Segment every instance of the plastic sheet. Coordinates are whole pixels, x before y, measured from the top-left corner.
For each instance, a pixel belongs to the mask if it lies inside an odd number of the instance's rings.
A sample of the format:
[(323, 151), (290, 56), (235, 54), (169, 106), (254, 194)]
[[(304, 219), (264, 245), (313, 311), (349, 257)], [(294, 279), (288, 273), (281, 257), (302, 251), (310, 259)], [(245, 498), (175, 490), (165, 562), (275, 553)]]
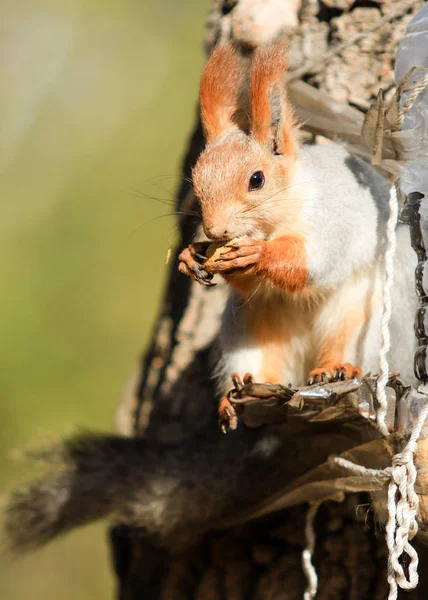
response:
[(412, 245), (418, 257), (418, 264), (415, 275), (416, 290), (420, 304), (415, 321), (415, 331), (419, 344), (415, 357), (414, 367), (417, 378), (424, 383), (428, 382), (428, 262), (427, 256), (428, 242), (428, 4), (426, 4), (411, 21), (398, 49), (395, 74), (397, 83), (406, 78), (405, 90), (400, 100), (400, 106), (403, 113), (401, 130), (394, 135), (400, 140), (402, 160), (407, 161), (400, 174), (400, 190), (407, 199), (409, 220), (411, 232)]
[(397, 82), (403, 78), (412, 66), (421, 67), (428, 67), (428, 4), (425, 4), (422, 8), (410, 22), (407, 28), (406, 33), (400, 43), (397, 55), (395, 73)]

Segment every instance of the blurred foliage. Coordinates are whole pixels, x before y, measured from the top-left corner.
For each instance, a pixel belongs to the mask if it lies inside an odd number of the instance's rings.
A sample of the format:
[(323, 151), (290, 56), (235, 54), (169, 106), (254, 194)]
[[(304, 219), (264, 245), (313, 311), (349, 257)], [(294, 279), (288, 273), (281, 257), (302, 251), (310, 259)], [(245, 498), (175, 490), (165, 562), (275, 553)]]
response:
[[(209, 5), (209, 0), (31, 0), (1, 1), (2, 53), (0, 107), (0, 287), (0, 327), (2, 342), (0, 350), (0, 482), (3, 492), (18, 481), (19, 466), (11, 458), (13, 451), (46, 436), (67, 434), (77, 426), (111, 430), (118, 397), (139, 353), (149, 338), (166, 274), (165, 254), (174, 236), (174, 220), (171, 208), (162, 201), (171, 199), (178, 180), (182, 154), (194, 120), (198, 82), (203, 59), (202, 50), (203, 25)], [(73, 533), (33, 555), (14, 561), (2, 555), (0, 565), (1, 597), (9, 600), (37, 599), (92, 600), (112, 598), (114, 581), (110, 570), (105, 523)]]

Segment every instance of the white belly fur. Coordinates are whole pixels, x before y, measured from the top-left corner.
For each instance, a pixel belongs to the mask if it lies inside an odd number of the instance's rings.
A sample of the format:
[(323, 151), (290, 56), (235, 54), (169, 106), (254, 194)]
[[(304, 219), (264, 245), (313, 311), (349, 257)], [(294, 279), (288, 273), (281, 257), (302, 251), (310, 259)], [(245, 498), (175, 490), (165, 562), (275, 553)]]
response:
[[(223, 317), (220, 339), (222, 357), (218, 374), (219, 393), (226, 393), (231, 387), (230, 373), (235, 372), (242, 377), (249, 372), (260, 382), (266, 381), (264, 374), (266, 354), (281, 363), (279, 382), (285, 385), (300, 386), (305, 385), (311, 369), (321, 366), (317, 362), (317, 353), (328, 336), (340, 332), (342, 325), (351, 319), (356, 321), (356, 327), (346, 341), (343, 355), (338, 362), (348, 362), (360, 367), (364, 373), (378, 371), (378, 358), (380, 346), (380, 322), (382, 307), (382, 279), (379, 273), (360, 276), (356, 282), (349, 282), (330, 294), (322, 302), (311, 305), (307, 302), (286, 300), (279, 304), (277, 298), (269, 308), (269, 298), (253, 298), (248, 304), (243, 306), (243, 300), (232, 293)], [(266, 311), (267, 319), (272, 321), (279, 332), (284, 332), (283, 343), (277, 341), (272, 345), (261, 343), (251, 335), (247, 323), (257, 319), (261, 309)], [(411, 360), (414, 343), (413, 335), (407, 335), (405, 348), (400, 352), (401, 360)], [(403, 325), (399, 326), (400, 316), (398, 312), (391, 324), (392, 334), (399, 329), (401, 342)], [(391, 370), (405, 367), (391, 364)]]

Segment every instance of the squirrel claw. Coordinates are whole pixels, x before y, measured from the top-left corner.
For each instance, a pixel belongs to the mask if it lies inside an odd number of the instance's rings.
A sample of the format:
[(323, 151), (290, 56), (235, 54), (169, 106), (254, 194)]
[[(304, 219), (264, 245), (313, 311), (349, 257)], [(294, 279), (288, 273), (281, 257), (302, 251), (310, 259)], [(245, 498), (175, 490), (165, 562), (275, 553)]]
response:
[(223, 396), (220, 401), (218, 412), (219, 414), (219, 425), (224, 434), (237, 429), (238, 420), (236, 412), (227, 396)]
[(242, 390), (246, 385), (254, 383), (254, 377), (251, 373), (247, 372), (242, 379), (238, 373), (234, 372), (229, 376), (231, 377), (234, 388), (237, 391), (242, 391)]
[(239, 405), (234, 407), (229, 397), (233, 397), (233, 393), (239, 393), (243, 391), (246, 385), (254, 383), (254, 378), (251, 373), (246, 373), (242, 379), (238, 373), (234, 372), (230, 374), (234, 388), (229, 394), (229, 396), (224, 396), (220, 399), (218, 411), (219, 415), (219, 425), (224, 434), (236, 429), (238, 424), (238, 415), (241, 414), (242, 409)]
[(247, 372), (244, 376), (243, 381), (244, 385), (251, 384), (255, 382), (254, 377), (251, 373)]
[(362, 373), (361, 369), (349, 363), (344, 363), (335, 366), (334, 372), (335, 374), (336, 380), (344, 381), (348, 379), (352, 379), (361, 377)]
[(193, 278), (200, 284), (206, 287), (214, 287), (218, 284), (211, 282), (208, 278), (196, 276)]
[(310, 372), (308, 380), (308, 385), (328, 383), (339, 381), (344, 381), (349, 379), (353, 379), (357, 377), (361, 377), (362, 372), (360, 368), (348, 363), (340, 363), (332, 366), (317, 368), (314, 369)]
[(319, 384), (327, 383), (333, 381), (334, 379), (332, 375), (329, 371), (325, 371), (322, 369), (315, 369), (311, 371), (311, 372), (307, 382), (309, 386)]
[(190, 245), (181, 252), (178, 258), (179, 262), (179, 271), (184, 274), (190, 277), (200, 284), (206, 287), (212, 287), (217, 284), (211, 282), (213, 275), (207, 272), (204, 268), (205, 257), (199, 253), (201, 243), (196, 243)]
[(234, 388), (238, 391), (242, 390), (244, 386), (244, 383), (241, 378), (239, 374), (235, 372), (234, 372), (229, 376), (231, 377)]

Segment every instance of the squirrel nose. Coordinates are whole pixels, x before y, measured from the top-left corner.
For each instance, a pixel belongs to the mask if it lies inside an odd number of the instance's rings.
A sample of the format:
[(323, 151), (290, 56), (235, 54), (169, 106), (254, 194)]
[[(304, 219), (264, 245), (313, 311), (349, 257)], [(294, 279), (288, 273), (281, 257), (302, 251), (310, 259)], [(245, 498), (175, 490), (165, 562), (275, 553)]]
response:
[(208, 238), (215, 241), (229, 240), (234, 237), (234, 231), (237, 225), (236, 220), (236, 216), (242, 207), (229, 199), (228, 203), (219, 201), (214, 207), (208, 206), (202, 207), (202, 216), (204, 231)]
[(229, 239), (230, 237), (230, 233), (229, 233), (227, 228), (224, 228), (224, 226), (212, 226), (206, 227), (205, 225), (204, 229), (205, 233), (208, 238), (212, 240), (216, 240)]

